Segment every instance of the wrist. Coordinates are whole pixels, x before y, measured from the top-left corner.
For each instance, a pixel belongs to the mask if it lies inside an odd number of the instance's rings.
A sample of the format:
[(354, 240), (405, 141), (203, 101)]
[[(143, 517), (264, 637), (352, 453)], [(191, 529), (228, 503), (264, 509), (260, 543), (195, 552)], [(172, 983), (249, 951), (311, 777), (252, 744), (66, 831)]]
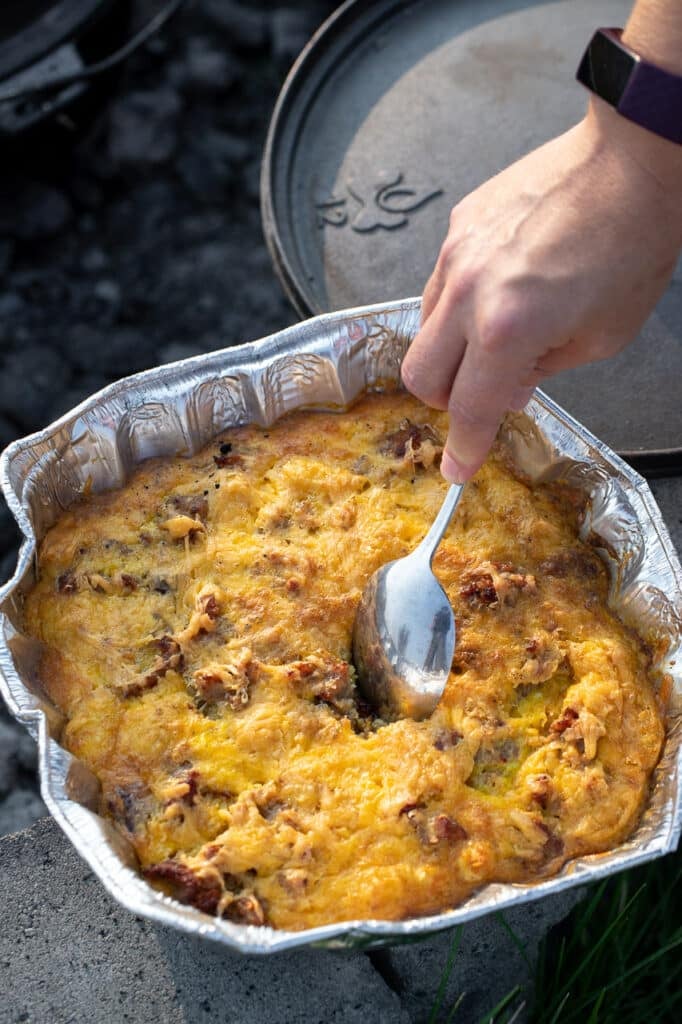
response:
[(610, 105), (596, 96), (591, 96), (584, 124), (589, 138), (599, 150), (608, 152), (622, 163), (623, 167), (660, 194), (661, 201), (671, 205), (671, 214), (682, 230), (682, 146), (661, 137), (622, 116)]
[(672, 73), (682, 74), (682, 19), (680, 15), (679, 0), (641, 0), (636, 5), (623, 32), (622, 41), (646, 59)]

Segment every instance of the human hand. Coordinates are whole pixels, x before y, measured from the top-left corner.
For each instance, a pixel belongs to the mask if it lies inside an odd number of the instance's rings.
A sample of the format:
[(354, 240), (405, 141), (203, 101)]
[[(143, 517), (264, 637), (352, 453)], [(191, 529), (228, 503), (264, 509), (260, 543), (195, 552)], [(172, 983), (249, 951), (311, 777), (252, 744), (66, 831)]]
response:
[(670, 280), (682, 243), (682, 149), (624, 120), (600, 101), (593, 100), (587, 117), (569, 132), (546, 144), (477, 189), (452, 210), (449, 231), (424, 292), (421, 328), (403, 361), (402, 376), (406, 387), (430, 406), (450, 411), (450, 430), (440, 469), (447, 479), (459, 482), (469, 478), (484, 460), (506, 410), (524, 408), (538, 382), (557, 371), (609, 357), (622, 349), (635, 337)]

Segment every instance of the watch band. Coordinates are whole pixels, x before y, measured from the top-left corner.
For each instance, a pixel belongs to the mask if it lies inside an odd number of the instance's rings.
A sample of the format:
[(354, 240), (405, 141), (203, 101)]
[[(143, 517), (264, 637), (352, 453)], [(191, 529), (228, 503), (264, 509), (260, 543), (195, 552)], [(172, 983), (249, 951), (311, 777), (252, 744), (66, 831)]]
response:
[(682, 144), (682, 76), (665, 70), (645, 60), (621, 41), (622, 30), (615, 28), (600, 28), (594, 34), (584, 54), (576, 74), (577, 80), (616, 109), (622, 116), (675, 143)]

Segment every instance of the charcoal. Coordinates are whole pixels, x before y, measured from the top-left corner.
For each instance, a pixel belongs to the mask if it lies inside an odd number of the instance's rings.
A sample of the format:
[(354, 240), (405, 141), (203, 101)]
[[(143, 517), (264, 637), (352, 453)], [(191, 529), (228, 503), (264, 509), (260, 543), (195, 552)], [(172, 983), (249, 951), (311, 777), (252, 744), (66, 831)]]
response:
[(90, 374), (83, 377), (77, 378), (69, 388), (58, 393), (49, 409), (49, 419), (54, 420), (68, 412), (111, 382), (113, 375), (102, 375)]
[(277, 61), (286, 66), (292, 64), (308, 41), (317, 26), (316, 11), (303, 8), (282, 7), (274, 9), (271, 19), (271, 47), (273, 56)]
[(47, 809), (35, 790), (25, 785), (14, 789), (0, 805), (0, 834), (9, 834), (18, 832), (34, 823), (38, 819), (48, 814)]
[(224, 229), (226, 220), (224, 215), (219, 210), (205, 209), (198, 213), (194, 213), (182, 219), (178, 225), (181, 239), (184, 244), (200, 243), (217, 235)]
[(18, 549), (11, 549), (4, 554), (0, 553), (0, 585), (3, 584), (12, 577), (16, 568)]
[(81, 268), (88, 273), (97, 273), (97, 271), (102, 270), (109, 266), (109, 256), (98, 246), (90, 246), (83, 254), (81, 261)]
[(178, 120), (182, 105), (179, 95), (171, 88), (159, 88), (154, 90), (131, 92), (116, 101), (112, 107), (110, 118), (109, 151), (112, 160), (119, 165), (136, 165), (147, 167), (162, 164), (169, 160), (176, 148), (178, 136)]
[(121, 289), (118, 283), (114, 279), (102, 278), (94, 283), (82, 307), (83, 314), (100, 324), (111, 325), (117, 321), (119, 314), (122, 300)]
[(22, 241), (31, 242), (49, 238), (61, 232), (68, 224), (72, 217), (72, 208), (69, 201), (62, 191), (53, 185), (35, 181), (19, 182), (15, 179), (9, 181), (3, 188), (3, 197), (0, 203), (0, 235), (6, 235)]
[(109, 264), (109, 259), (107, 255), (99, 246), (94, 245), (87, 248), (84, 252), (80, 262), (80, 266), (86, 273), (97, 273), (107, 268)]
[(173, 362), (192, 357), (199, 354), (204, 350), (192, 343), (174, 342), (161, 348), (158, 353), (158, 361), (162, 364)]
[(124, 376), (152, 365), (155, 355), (154, 346), (138, 329), (131, 327), (117, 327), (110, 329), (98, 329), (81, 322), (69, 330), (68, 355), (72, 365), (84, 373), (110, 378)]
[(21, 296), (15, 292), (5, 292), (0, 295), (0, 322), (6, 323), (9, 319), (18, 315), (25, 308), (25, 303)]
[(91, 213), (83, 213), (78, 220), (78, 229), (83, 234), (92, 234), (96, 232), (98, 227), (97, 221)]
[(4, 450), (7, 446), (19, 436), (19, 431), (7, 418), (0, 410), (0, 452)]
[(16, 751), (16, 761), (18, 770), (31, 773), (35, 771), (37, 764), (37, 745), (30, 734), (22, 726), (17, 726), (18, 732), (18, 739)]
[(28, 430), (47, 425), (48, 413), (55, 393), (65, 388), (72, 373), (65, 359), (55, 350), (40, 344), (31, 344), (0, 358), (0, 408), (20, 425)]
[(265, 50), (268, 40), (268, 23), (264, 12), (252, 9), (232, 0), (201, 0), (201, 7), (209, 23), (223, 33), (227, 42), (237, 51)]
[(102, 332), (90, 324), (84, 323), (76, 323), (72, 325), (67, 325), (62, 344), (65, 353), (72, 367), (78, 371), (87, 372), (102, 355), (103, 339)]
[[(124, 221), (126, 235), (135, 237), (139, 246), (146, 237), (153, 242), (154, 255), (158, 253), (160, 243), (172, 234), (180, 200), (180, 186), (173, 181), (161, 180), (147, 181), (131, 190)], [(117, 218), (115, 225), (117, 230), (123, 226)], [(141, 253), (137, 252), (138, 260)], [(114, 214), (118, 217), (118, 211)]]
[(177, 83), (184, 92), (190, 95), (204, 96), (223, 93), (230, 89), (243, 73), (241, 63), (223, 49), (219, 49), (209, 40), (203, 37), (189, 39), (184, 61), (178, 62), (181, 69), (177, 75)]
[(242, 176), (243, 189), (245, 194), (251, 202), (258, 206), (260, 203), (260, 187), (261, 165), (260, 158), (256, 158), (248, 163), (243, 169)]
[(0, 798), (5, 797), (15, 783), (17, 771), (17, 759), (19, 743), (19, 735), (17, 727), (0, 720)]
[(49, 267), (40, 271), (33, 269), (14, 274), (14, 281), (25, 304), (30, 307), (37, 305), (44, 307), (57, 307), (61, 309), (68, 303), (70, 294), (69, 282), (66, 277), (58, 268)]
[(76, 172), (69, 182), (69, 193), (76, 206), (89, 210), (97, 209), (102, 203), (104, 199), (104, 192), (101, 186), (94, 178), (87, 174)]
[(12, 549), (18, 546), (20, 538), (20, 533), (14, 517), (2, 497), (0, 497), (0, 552), (4, 552), (11, 548)]
[(191, 141), (186, 149), (178, 158), (177, 167), (180, 178), (198, 199), (205, 202), (218, 202), (226, 198), (228, 188), (235, 181), (240, 163), (244, 162), (250, 154), (251, 148), (246, 140), (221, 132), (213, 131)]
[(11, 266), (15, 247), (14, 242), (9, 238), (0, 238), (0, 280), (8, 272)]

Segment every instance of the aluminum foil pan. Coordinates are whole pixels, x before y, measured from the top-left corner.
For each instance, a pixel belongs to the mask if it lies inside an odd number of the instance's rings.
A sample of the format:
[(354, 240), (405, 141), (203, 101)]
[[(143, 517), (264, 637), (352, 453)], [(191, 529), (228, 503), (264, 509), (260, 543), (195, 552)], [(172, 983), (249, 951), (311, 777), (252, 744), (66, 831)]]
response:
[(268, 425), (293, 408), (342, 408), (362, 392), (398, 380), (401, 358), (419, 326), (419, 300), (415, 299), (319, 316), (257, 342), (164, 366), (111, 385), (43, 431), (12, 444), (1, 457), (0, 472), (4, 494), (24, 534), (16, 572), (0, 592), (0, 688), (13, 713), (38, 740), (42, 796), (51, 813), (110, 893), (132, 912), (189, 933), (209, 938), (246, 953), (270, 953), (306, 944), (359, 948), (406, 941), (467, 921), (491, 911), (537, 899), (663, 855), (676, 847), (682, 822), (682, 572), (659, 511), (644, 480), (539, 391), (525, 413), (509, 417), (502, 433), (518, 464), (533, 480), (568, 479), (590, 495), (590, 511), (584, 527), (611, 568), (611, 600), (618, 613), (656, 643), (658, 669), (673, 679), (669, 726), (663, 755), (654, 776), (650, 803), (633, 837), (614, 851), (573, 860), (558, 876), (538, 884), (494, 884), (483, 888), (452, 912), (398, 922), (356, 920), (295, 932), (239, 925), (202, 914), (155, 891), (137, 874), (133, 852), (112, 825), (96, 813), (98, 782), (87, 769), (59, 745), (61, 717), (42, 692), (36, 672), (36, 644), (22, 635), (22, 597), (34, 580), (36, 542), (87, 486), (99, 491), (121, 486), (134, 466), (148, 457), (194, 453), (225, 428), (250, 421)]

